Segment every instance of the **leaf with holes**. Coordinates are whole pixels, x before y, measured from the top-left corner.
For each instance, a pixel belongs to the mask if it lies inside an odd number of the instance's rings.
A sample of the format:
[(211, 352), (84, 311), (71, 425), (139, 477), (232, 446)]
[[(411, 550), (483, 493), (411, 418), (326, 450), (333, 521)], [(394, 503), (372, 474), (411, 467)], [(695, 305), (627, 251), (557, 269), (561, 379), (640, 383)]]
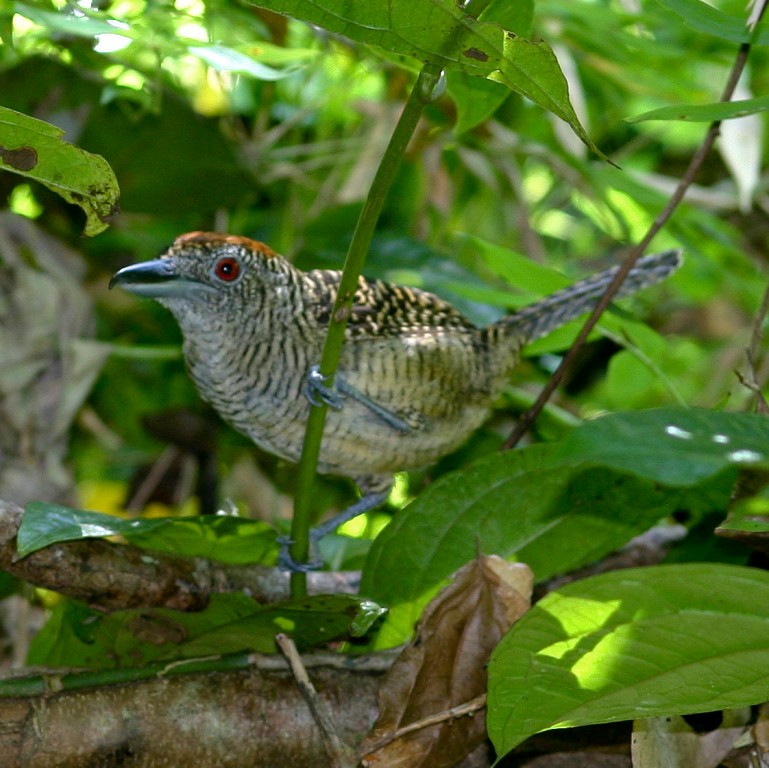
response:
[(4, 107), (0, 107), (0, 169), (7, 170), (39, 182), (58, 194), (68, 201), (81, 207), (86, 215), (85, 235), (95, 235), (107, 228), (109, 219), (117, 213), (119, 194), (117, 181), (109, 165), (102, 157), (87, 152), (63, 140), (64, 131), (55, 126)]

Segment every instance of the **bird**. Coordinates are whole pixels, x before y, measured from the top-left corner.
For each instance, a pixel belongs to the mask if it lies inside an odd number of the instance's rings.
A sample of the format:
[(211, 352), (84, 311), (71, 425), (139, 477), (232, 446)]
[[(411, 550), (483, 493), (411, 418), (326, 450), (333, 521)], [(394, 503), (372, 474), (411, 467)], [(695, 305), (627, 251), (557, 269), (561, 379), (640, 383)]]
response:
[[(313, 543), (349, 519), (384, 503), (392, 487), (393, 473), (428, 466), (459, 447), (483, 424), (519, 360), (524, 346), (592, 309), (616, 273), (617, 266), (595, 274), (481, 328), (448, 302), (427, 290), (359, 277), (338, 368), (332, 383), (321, 375), (318, 364), (342, 273), (326, 269), (303, 271), (265, 244), (243, 236), (211, 232), (192, 232), (179, 236), (160, 258), (127, 266), (116, 272), (109, 283), (137, 295), (152, 298), (171, 311), (182, 331), (185, 365), (199, 392), (227, 422), (261, 448), (292, 463), (300, 458), (309, 409), (324, 403), (329, 406), (317, 471), (354, 479), (362, 496), (338, 515), (310, 532)], [(620, 288), (620, 298), (666, 279), (682, 262), (681, 250), (669, 250), (639, 259)], [(291, 571), (317, 567), (317, 563), (295, 564), (284, 551), (279, 562)]]

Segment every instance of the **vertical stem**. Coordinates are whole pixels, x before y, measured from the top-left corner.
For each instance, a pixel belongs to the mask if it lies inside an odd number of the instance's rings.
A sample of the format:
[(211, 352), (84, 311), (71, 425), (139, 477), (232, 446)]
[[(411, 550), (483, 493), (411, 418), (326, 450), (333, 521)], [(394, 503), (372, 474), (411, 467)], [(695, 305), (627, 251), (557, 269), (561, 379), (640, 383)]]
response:
[[(320, 364), (321, 373), (329, 378), (328, 385), (332, 384), (334, 375), (340, 359), (347, 321), (350, 315), (355, 293), (376, 225), (388, 193), (425, 105), (432, 100), (441, 75), (440, 69), (429, 63), (422, 68), (385, 151), (357, 223), (347, 255), (337, 295), (331, 315)], [(309, 556), (309, 536), (313, 483), (319, 458), (327, 408), (325, 404), (310, 409), (299, 467), (291, 531), (291, 556), (297, 562), (306, 562)], [(291, 593), (294, 598), (306, 595), (306, 573), (293, 573), (291, 577)]]

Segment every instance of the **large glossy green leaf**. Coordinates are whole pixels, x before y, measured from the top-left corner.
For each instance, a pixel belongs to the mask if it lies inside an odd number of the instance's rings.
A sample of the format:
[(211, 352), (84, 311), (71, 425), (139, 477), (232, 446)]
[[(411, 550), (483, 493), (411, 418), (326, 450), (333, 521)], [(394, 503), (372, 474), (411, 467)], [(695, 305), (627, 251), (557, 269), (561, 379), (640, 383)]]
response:
[(666, 408), (643, 411), (615, 413), (585, 423), (571, 432), (561, 444), (561, 457), (607, 467), (671, 485), (689, 486), (732, 467), (766, 467), (769, 463), (769, 419), (761, 414), (719, 412), (701, 409), (682, 409)]
[(109, 165), (103, 157), (89, 153), (63, 140), (64, 131), (55, 126), (4, 107), (0, 107), (0, 168), (40, 182), (69, 202), (80, 206), (86, 214), (85, 234), (95, 235), (107, 228), (109, 219), (118, 211), (119, 191), (117, 181)]
[(363, 572), (362, 593), (388, 606), (415, 600), (415, 612), (426, 594), (479, 551), (527, 562), (539, 580), (570, 570), (615, 550), (674, 510), (681, 497), (681, 490), (663, 488), (658, 484), (600, 468), (586, 470), (561, 460), (553, 446), (538, 445), (519, 451), (493, 456), (463, 470), (444, 476), (399, 513), (373, 544)]
[(512, 628), (493, 653), (489, 667), (488, 731), (499, 755), (503, 755), (534, 733), (550, 728), (725, 709), (759, 703), (769, 699), (769, 573), (736, 565), (688, 564), (611, 572), (570, 584), (542, 599)]
[(582, 140), (595, 149), (579, 121), (569, 100), (568, 86), (552, 50), (546, 42), (527, 39), (504, 29), (496, 23), (480, 21), (467, 14), (455, 0), (368, 0), (357, 4), (348, 0), (257, 0), (253, 4), (314, 24), (362, 43), (377, 46), (390, 52), (410, 56), (422, 62), (428, 62), (446, 70), (457, 70), (469, 75), (485, 78), (502, 83), (569, 123)]

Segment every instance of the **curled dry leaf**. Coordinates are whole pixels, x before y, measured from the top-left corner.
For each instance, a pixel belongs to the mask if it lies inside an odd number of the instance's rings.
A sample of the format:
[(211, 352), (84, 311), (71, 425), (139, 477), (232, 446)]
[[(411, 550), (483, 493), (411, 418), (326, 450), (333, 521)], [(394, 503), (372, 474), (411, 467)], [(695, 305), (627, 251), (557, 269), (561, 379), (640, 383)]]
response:
[(457, 571), (451, 584), (439, 593), (426, 609), (418, 625), (415, 639), (400, 655), (382, 683), (379, 698), (379, 719), (362, 746), (362, 763), (367, 766), (386, 766), (390, 768), (428, 766), (435, 768), (454, 765), (481, 743), (486, 736), (484, 710), (456, 718), (450, 717), (439, 723), (402, 736), (382, 745), (394, 733), (408, 725), (442, 713), (472, 700), (485, 692), (487, 680), (485, 666), (491, 652), (502, 636), (529, 607), (533, 578), (531, 570), (524, 564), (508, 562), (496, 556), (480, 556)]

